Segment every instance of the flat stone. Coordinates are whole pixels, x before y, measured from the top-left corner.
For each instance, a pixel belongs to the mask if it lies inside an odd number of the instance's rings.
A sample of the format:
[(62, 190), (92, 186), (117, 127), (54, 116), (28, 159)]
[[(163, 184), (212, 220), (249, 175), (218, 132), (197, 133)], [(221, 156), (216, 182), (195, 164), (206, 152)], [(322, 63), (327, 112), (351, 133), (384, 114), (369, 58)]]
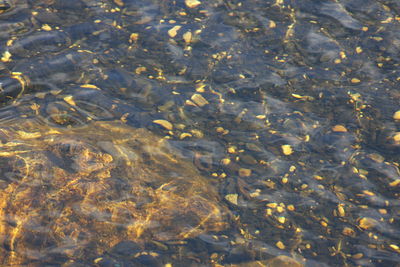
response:
[(266, 260), (259, 261), (255, 261), (237, 264), (232, 265), (229, 267), (304, 267), (304, 264), (301, 263), (293, 258), (283, 255), (282, 255)]

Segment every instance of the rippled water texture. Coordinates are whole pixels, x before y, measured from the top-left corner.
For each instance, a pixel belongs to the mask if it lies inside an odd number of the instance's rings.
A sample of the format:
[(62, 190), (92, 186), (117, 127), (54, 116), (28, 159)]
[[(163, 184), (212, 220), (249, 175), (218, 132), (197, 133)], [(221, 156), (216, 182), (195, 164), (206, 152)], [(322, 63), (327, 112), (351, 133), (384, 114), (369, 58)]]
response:
[(244, 267), (265, 266), (399, 266), (400, 258), (400, 156), (400, 2), (396, 0), (175, 0), (0, 0), (0, 266), (232, 266)]

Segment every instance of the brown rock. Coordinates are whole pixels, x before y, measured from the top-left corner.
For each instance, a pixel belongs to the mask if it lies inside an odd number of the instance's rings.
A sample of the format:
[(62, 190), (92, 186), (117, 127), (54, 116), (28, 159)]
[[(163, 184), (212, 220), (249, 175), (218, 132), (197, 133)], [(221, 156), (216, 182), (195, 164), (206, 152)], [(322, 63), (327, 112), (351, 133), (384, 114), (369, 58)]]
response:
[(226, 228), (228, 209), (222, 206), (217, 193), (192, 163), (186, 160), (163, 139), (144, 129), (135, 129), (127, 126), (120, 122), (94, 122), (84, 127), (76, 128), (54, 128), (25, 119), (21, 121), (16, 120), (15, 125), (0, 126), (3, 140), (0, 144), (0, 156), (1, 170), (5, 169), (13, 179), (4, 180), (0, 194), (0, 243), (4, 245), (0, 250), (0, 261), (3, 266), (21, 266), (40, 258), (50, 259), (54, 250), (59, 257), (65, 256), (77, 259), (97, 257), (120, 242), (128, 240), (140, 243), (152, 240), (168, 241), (190, 238), (208, 231), (219, 231)]
[(335, 132), (347, 132), (347, 129), (342, 125), (336, 125), (331, 129)]

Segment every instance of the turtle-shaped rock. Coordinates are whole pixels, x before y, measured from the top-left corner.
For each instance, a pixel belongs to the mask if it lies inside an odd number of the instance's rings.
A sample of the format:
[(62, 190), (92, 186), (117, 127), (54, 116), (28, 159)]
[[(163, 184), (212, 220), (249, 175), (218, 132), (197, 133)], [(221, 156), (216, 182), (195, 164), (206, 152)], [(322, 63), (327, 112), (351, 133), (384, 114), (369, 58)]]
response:
[(186, 160), (163, 139), (144, 129), (135, 129), (127, 126), (120, 122), (94, 122), (81, 128), (54, 128), (44, 125), (39, 125), (36, 120), (28, 120), (4, 127), (0, 125), (0, 164), (1, 168), (0, 195), (0, 265), (5, 266), (14, 265), (18, 266), (45, 259), (50, 263), (52, 258), (89, 259), (101, 254), (120, 242), (130, 240), (141, 243), (151, 240), (165, 241), (191, 238), (205, 232), (221, 231), (227, 227), (228, 211), (219, 201), (216, 191), (205, 178), (201, 176), (193, 164)]

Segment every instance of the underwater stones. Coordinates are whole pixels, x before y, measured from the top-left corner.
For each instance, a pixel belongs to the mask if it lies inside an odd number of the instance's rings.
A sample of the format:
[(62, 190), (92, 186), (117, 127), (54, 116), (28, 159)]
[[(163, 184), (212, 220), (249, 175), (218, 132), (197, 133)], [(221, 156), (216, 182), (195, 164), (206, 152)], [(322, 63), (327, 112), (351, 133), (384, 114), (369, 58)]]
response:
[(206, 232), (221, 231), (227, 227), (228, 211), (219, 201), (218, 194), (192, 163), (186, 160), (163, 139), (144, 129), (135, 129), (127, 126), (120, 122), (95, 122), (79, 128), (55, 128), (41, 125), (27, 119), (6, 127), (0, 125), (2, 137), (0, 160), (6, 164), (9, 171), (2, 184), (3, 189), (0, 193), (0, 239), (6, 248), (1, 248), (0, 262), (7, 265), (20, 264), (36, 260), (57, 258), (61, 255), (77, 259), (84, 257), (96, 257), (122, 241), (146, 242), (153, 240), (164, 241), (190, 238)]

